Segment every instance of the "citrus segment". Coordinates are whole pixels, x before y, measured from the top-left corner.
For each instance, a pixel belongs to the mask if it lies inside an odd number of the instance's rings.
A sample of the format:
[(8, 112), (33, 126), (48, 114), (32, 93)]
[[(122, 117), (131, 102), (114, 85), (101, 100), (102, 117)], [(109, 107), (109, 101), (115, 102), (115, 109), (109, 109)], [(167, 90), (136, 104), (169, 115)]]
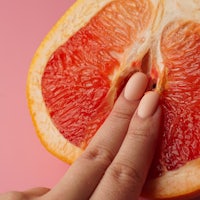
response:
[(71, 163), (77, 159), (86, 147), (111, 110), (117, 96), (132, 73), (139, 70), (147, 74), (150, 79), (148, 89), (154, 88), (161, 93), (161, 105), (164, 112), (162, 134), (150, 174), (143, 191), (144, 196), (160, 199), (173, 198), (190, 195), (199, 191), (200, 185), (199, 177), (200, 157), (200, 138), (199, 134), (200, 130), (200, 86), (200, 61), (199, 57), (200, 51), (200, 3), (195, 0), (188, 1), (184, 0), (125, 0), (79, 0), (58, 22), (46, 37), (35, 54), (29, 73), (27, 91), (30, 110), (39, 137), (46, 148), (52, 153), (66, 162)]
[[(127, 49), (133, 46), (138, 37), (147, 27), (151, 17), (150, 1), (129, 0), (125, 1), (114, 1), (108, 4), (100, 11), (82, 28), (67, 41), (55, 51), (49, 60), (45, 68), (42, 79), (42, 93), (49, 113), (55, 125), (63, 136), (72, 143), (79, 147), (85, 147), (89, 139), (93, 136), (108, 114), (112, 107), (116, 94), (112, 94), (114, 97), (112, 101), (108, 98), (110, 88), (112, 87), (112, 80), (114, 72), (120, 68), (120, 54), (124, 54)], [(99, 117), (94, 119), (97, 115)], [(139, 67), (134, 65), (133, 67)]]
[(160, 175), (167, 170), (174, 170), (184, 165), (189, 161), (200, 157), (200, 149), (198, 148), (200, 145), (200, 115), (199, 117), (200, 109), (200, 57), (199, 59), (200, 51), (200, 24), (192, 22), (173, 22), (164, 29), (161, 42), (161, 50), (165, 67), (165, 73), (166, 79), (161, 97), (161, 104), (164, 112), (163, 133), (162, 142), (160, 146), (157, 170), (158, 170)]

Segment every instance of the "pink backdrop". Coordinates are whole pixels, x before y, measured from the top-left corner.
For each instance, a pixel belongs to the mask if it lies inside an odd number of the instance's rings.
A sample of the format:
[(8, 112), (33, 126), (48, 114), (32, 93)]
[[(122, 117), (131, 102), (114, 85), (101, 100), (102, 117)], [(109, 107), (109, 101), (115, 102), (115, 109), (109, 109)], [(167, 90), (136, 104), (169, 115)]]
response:
[(35, 51), (42, 39), (64, 12), (75, 0), (37, 0), (33, 1), (21, 0), (8, 0), (1, 1), (0, 12), (0, 193), (12, 190), (23, 190), (32, 187), (40, 186), (51, 187), (61, 178), (69, 166), (47, 152), (40, 143), (35, 133), (29, 114), (27, 107), (25, 90), (27, 74), (30, 62)]
[(9, 190), (22, 190), (30, 187), (39, 186), (43, 186), (50, 187), (56, 183), (64, 173), (68, 166), (64, 163), (55, 158), (46, 151), (40, 143), (35, 133), (29, 114), (27, 107), (25, 90), (27, 74), (30, 62), (35, 51), (42, 39), (64, 12), (75, 0), (37, 0), (33, 1), (21, 0), (7, 0), (1, 1), (0, 12), (0, 193)]

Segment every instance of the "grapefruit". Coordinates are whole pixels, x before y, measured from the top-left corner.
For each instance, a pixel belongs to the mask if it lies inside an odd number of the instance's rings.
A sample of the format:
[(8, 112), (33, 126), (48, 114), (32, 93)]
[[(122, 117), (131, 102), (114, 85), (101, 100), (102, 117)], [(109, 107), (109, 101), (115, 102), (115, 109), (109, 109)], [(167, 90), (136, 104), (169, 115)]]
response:
[(38, 135), (44, 146), (57, 157), (71, 164), (78, 158), (87, 146), (97, 130), (109, 114), (122, 87), (130, 75), (138, 71), (146, 73), (151, 78), (152, 88), (161, 93), (161, 104), (164, 114), (160, 140), (148, 179), (144, 187), (143, 196), (155, 199), (166, 199), (186, 197), (198, 194), (200, 189), (200, 66), (200, 2), (196, 0), (89, 0), (78, 0), (61, 18), (46, 36), (36, 52), (30, 66), (27, 84), (27, 97), (31, 115)]

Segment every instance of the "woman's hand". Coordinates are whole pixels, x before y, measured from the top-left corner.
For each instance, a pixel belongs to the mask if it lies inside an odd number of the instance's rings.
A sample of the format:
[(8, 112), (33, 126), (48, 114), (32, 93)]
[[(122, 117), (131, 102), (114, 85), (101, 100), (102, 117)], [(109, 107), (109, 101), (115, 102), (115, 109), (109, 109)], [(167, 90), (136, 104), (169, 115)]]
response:
[(0, 195), (0, 200), (9, 199), (8, 196), (13, 195), (11, 199), (15, 200), (34, 199), (38, 198), (42, 200), (84, 200), (88, 199), (95, 200), (137, 200), (139, 197), (149, 169), (154, 153), (158, 136), (161, 116), (161, 110), (158, 105), (159, 99), (158, 93), (152, 91), (145, 94), (148, 83), (148, 79), (144, 73), (136, 72), (129, 80), (125, 88), (118, 98), (110, 114), (98, 131), (84, 152), (70, 168), (58, 184), (54, 188), (50, 190), (43, 188), (37, 188), (27, 191), (21, 193), (17, 192)]

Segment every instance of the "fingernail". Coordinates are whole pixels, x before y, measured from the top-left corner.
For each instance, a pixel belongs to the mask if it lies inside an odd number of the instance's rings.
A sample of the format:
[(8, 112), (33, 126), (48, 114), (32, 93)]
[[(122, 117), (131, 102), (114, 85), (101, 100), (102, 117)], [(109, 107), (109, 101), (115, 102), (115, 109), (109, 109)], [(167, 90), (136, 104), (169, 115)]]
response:
[(148, 83), (148, 79), (146, 75), (140, 72), (136, 72), (129, 80), (126, 85), (124, 92), (124, 96), (127, 100), (131, 101), (140, 99), (143, 96), (146, 89)]
[(159, 94), (157, 92), (149, 91), (151, 92), (147, 92), (141, 100), (138, 107), (138, 116), (142, 118), (146, 118), (154, 114), (154, 112), (155, 112), (158, 105), (159, 99)]

